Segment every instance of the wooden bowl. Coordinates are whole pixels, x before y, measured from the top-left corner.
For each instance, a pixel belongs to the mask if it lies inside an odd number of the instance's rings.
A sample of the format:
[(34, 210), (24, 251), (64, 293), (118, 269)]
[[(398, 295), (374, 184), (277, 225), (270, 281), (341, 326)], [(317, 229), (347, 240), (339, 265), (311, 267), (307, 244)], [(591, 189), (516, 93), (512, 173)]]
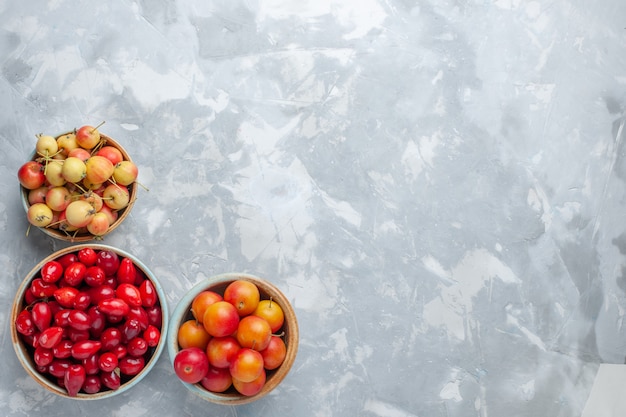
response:
[[(168, 309), (165, 294), (158, 280), (142, 262), (132, 255), (122, 250), (105, 245), (97, 244), (81, 244), (62, 249), (50, 255), (37, 264), (27, 275), (18, 289), (12, 306), (11, 317), (11, 336), (14, 349), (20, 362), (28, 374), (40, 385), (48, 391), (65, 398), (77, 400), (95, 400), (109, 398), (128, 390), (140, 382), (151, 370), (155, 366), (166, 345), (166, 337), (169, 321)], [(33, 358), (34, 347), (27, 343), (24, 336), (18, 332), (15, 324), (18, 316), (25, 307), (25, 296), (33, 280), (40, 276), (41, 269), (48, 261), (55, 260), (67, 254), (76, 253), (84, 248), (91, 248), (97, 251), (108, 250), (117, 254), (120, 258), (130, 258), (138, 269), (152, 282), (157, 293), (161, 312), (161, 336), (157, 345), (148, 349), (145, 355), (145, 366), (137, 375), (130, 377), (122, 377), (121, 386), (115, 390), (104, 390), (94, 394), (79, 392), (77, 396), (69, 396), (66, 390), (57, 384), (56, 378), (48, 374), (41, 373), (38, 369)]]
[[(53, 227), (40, 227), (39, 229), (47, 235), (60, 240), (75, 243), (88, 242), (94, 240), (100, 240), (106, 235), (110, 233), (118, 227), (126, 218), (130, 213), (137, 197), (137, 183), (133, 182), (132, 184), (128, 185), (128, 189), (130, 198), (129, 204), (124, 208), (117, 211), (118, 218), (112, 223), (107, 231), (104, 235), (96, 237), (84, 229), (73, 232), (69, 232)], [(100, 133), (101, 139), (104, 140), (103, 146), (108, 145), (115, 147), (121, 152), (124, 160), (133, 162), (131, 157), (122, 145), (107, 135)], [(26, 212), (30, 206), (28, 198), (29, 191), (20, 185), (20, 192), (23, 206)], [(31, 160), (35, 160), (40, 156), (35, 153), (31, 156)], [(57, 138), (74, 132), (67, 132), (55, 137)]]
[(209, 278), (198, 283), (187, 293), (183, 297), (176, 307), (170, 319), (170, 330), (167, 337), (167, 348), (172, 366), (176, 355), (180, 349), (177, 338), (179, 327), (186, 321), (192, 319), (191, 306), (194, 298), (202, 291), (209, 290), (222, 294), (227, 286), (235, 280), (245, 280), (254, 283), (258, 288), (262, 299), (272, 299), (280, 305), (284, 313), (283, 338), (287, 349), (286, 356), (283, 362), (276, 370), (266, 371), (266, 381), (260, 392), (252, 396), (245, 396), (239, 393), (232, 387), (222, 393), (210, 392), (199, 383), (191, 384), (180, 381), (193, 393), (210, 402), (225, 405), (238, 405), (253, 402), (265, 396), (280, 384), (288, 374), (295, 360), (298, 351), (299, 333), (297, 319), (293, 308), (286, 297), (276, 286), (269, 282), (253, 275), (242, 273), (226, 273)]

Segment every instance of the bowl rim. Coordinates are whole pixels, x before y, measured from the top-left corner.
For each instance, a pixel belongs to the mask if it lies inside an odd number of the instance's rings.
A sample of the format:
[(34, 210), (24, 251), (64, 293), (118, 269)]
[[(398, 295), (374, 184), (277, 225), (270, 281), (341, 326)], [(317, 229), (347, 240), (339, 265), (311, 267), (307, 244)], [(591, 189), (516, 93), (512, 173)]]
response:
[[(177, 335), (177, 330), (182, 321), (187, 315), (194, 297), (202, 291), (216, 285), (225, 284), (240, 279), (263, 283), (275, 291), (287, 316), (288, 311), (293, 319), (290, 323), (289, 334), (288, 353), (284, 363), (278, 369), (283, 367), (285, 377), (295, 361), (299, 345), (299, 328), (297, 318), (292, 306), (288, 299), (278, 287), (268, 280), (252, 274), (241, 272), (227, 272), (203, 279), (192, 286), (178, 302), (170, 318), (170, 330), (167, 336), (167, 346), (168, 354), (172, 368), (176, 354), (179, 350)], [(265, 386), (262, 391), (252, 396), (236, 395), (226, 395), (219, 393), (214, 393), (205, 389), (199, 384), (192, 384), (182, 381), (174, 374), (175, 378), (179, 380), (189, 391), (210, 402), (223, 405), (242, 405), (258, 400), (272, 391), (278, 384), (271, 386)]]
[[(109, 234), (121, 224), (131, 212), (137, 198), (138, 185), (136, 181), (127, 186), (130, 199), (127, 206), (119, 211), (118, 219), (111, 225), (105, 234), (100, 237), (95, 236), (89, 233), (77, 235), (73, 237), (59, 230), (45, 227), (40, 227), (30, 226), (38, 229), (43, 233), (53, 238), (63, 241), (75, 243), (80, 243), (93, 241), (103, 237)], [(120, 143), (106, 134), (100, 132), (100, 137), (105, 140), (103, 146), (108, 144), (113, 146), (120, 150), (124, 159), (131, 162), (134, 162), (130, 155)], [(28, 202), (28, 194), (29, 190), (18, 184), (20, 189), (21, 199), (23, 207), (26, 213), (30, 205)], [(76, 132), (72, 130), (53, 136), (57, 139), (62, 136)], [(36, 149), (31, 155), (31, 160), (35, 160), (38, 156)]]
[[(25, 277), (19, 287), (14, 298), (11, 313), (11, 336), (13, 347), (20, 363), (27, 373), (38, 383), (49, 391), (62, 397), (74, 400), (96, 400), (108, 398), (118, 395), (132, 388), (137, 384), (154, 368), (165, 348), (169, 325), (169, 311), (164, 289), (152, 271), (139, 259), (134, 255), (122, 249), (105, 244), (87, 243), (67, 247), (59, 250), (49, 255), (36, 264)], [(79, 251), (84, 248), (91, 248), (97, 250), (112, 250), (120, 256), (130, 258), (145, 274), (153, 283), (158, 295), (161, 309), (162, 321), (160, 332), (161, 337), (150, 359), (146, 363), (142, 371), (115, 390), (108, 390), (93, 394), (80, 392), (74, 397), (69, 396), (65, 390), (49, 380), (31, 367), (32, 358), (26, 357), (25, 348), (14, 324), (15, 319), (23, 307), (22, 303), (25, 292), (28, 288), (30, 283), (42, 266), (47, 262), (65, 254)]]

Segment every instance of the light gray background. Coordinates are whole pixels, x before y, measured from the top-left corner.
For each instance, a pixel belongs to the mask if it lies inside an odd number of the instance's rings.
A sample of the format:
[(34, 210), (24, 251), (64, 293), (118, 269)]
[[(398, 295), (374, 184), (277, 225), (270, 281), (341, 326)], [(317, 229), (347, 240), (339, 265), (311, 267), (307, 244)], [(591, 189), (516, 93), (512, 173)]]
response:
[[(0, 300), (2, 370), (0, 408), (6, 416), (80, 415), (99, 416), (364, 416), (368, 417), (451, 416), (580, 416), (600, 363), (624, 363), (625, 352), (626, 274), (624, 108), (626, 96), (626, 2), (611, 0), (491, 1), (273, 0), (68, 2), (67, 0), (0, 2), (0, 142), (4, 150), (0, 166), (0, 266), (3, 272)], [(155, 272), (165, 288), (171, 309), (195, 282), (218, 273), (244, 270), (275, 282), (293, 302), (301, 326), (300, 352), (290, 375), (271, 395), (250, 405), (231, 407), (213, 405), (189, 394), (173, 373), (166, 354), (140, 386), (105, 403), (67, 401), (46, 393), (24, 373), (13, 352), (9, 331), (9, 308), (21, 279), (40, 259), (65, 245), (34, 230), (26, 237), (27, 223), (18, 196), (16, 171), (32, 152), (36, 133), (53, 134), (106, 120), (102, 131), (123, 143), (139, 166), (142, 189), (130, 218), (103, 242), (134, 253)]]

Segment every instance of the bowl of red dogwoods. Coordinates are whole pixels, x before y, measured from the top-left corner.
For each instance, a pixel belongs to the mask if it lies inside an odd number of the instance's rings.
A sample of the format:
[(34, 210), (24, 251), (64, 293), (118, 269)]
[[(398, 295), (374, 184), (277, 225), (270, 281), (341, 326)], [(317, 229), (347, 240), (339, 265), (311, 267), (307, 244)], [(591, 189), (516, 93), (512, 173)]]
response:
[(154, 274), (136, 257), (122, 250), (101, 244), (81, 244), (62, 249), (41, 260), (27, 275), (18, 289), (11, 311), (11, 337), (17, 357), (27, 373), (44, 389), (62, 397), (80, 400), (92, 400), (108, 398), (123, 392), (138, 384), (155, 365), (164, 348), (168, 324), (168, 311), (163, 290)]
[(40, 134), (36, 135), (35, 151), (27, 161), (18, 168), (17, 177), (20, 184), (21, 198), (30, 228), (35, 227), (55, 239), (79, 243), (100, 239), (117, 228), (128, 216), (136, 200), (138, 168), (126, 150), (119, 142), (99, 131), (97, 126), (84, 125), (77, 129), (55, 136)]

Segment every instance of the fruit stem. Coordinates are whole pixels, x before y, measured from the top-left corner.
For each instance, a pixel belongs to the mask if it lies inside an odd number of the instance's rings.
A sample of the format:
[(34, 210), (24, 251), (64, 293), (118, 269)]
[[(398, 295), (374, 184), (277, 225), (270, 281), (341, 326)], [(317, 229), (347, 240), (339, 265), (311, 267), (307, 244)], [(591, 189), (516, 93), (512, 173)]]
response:
[[(51, 223), (44, 227), (49, 228), (62, 223), (64, 222), (63, 220), (59, 220), (55, 222), (53, 222)], [(29, 227), (30, 229), (30, 226)]]
[(101, 123), (94, 127), (91, 131), (92, 132), (96, 130), (101, 127), (101, 126), (105, 124), (106, 121), (102, 121)]
[(82, 186), (78, 184), (80, 183), (74, 183), (74, 184), (81, 192), (82, 193), (84, 194), (88, 191), (86, 190), (82, 187), (80, 187)]
[[(100, 138), (99, 142), (94, 146), (90, 153), (92, 155), (96, 154), (106, 143), (106, 139)], [(90, 132), (92, 133), (98, 129), (100, 127), (105, 124), (105, 121), (102, 121), (101, 123), (91, 129)]]
[(111, 183), (111, 184), (116, 186), (118, 189), (122, 189), (121, 188), (117, 183), (113, 176), (112, 176), (106, 180)]
[[(42, 160), (46, 161), (54, 159), (54, 157), (62, 152), (62, 150), (60, 150), (50, 155), (48, 154), (48, 150), (46, 150), (46, 155), (41, 154), (43, 153), (37, 152), (38, 156), (39, 155), (44, 159)], [(60, 159), (57, 161), (61, 162), (64, 160)]]
[(70, 237), (70, 241), (73, 242), (74, 242), (76, 236), (77, 236), (79, 229), (75, 230), (73, 234), (71, 234), (64, 230), (65, 233)]
[(94, 155), (106, 144), (106, 140), (101, 138), (94, 148), (93, 148), (90, 153), (92, 157)]
[(134, 182), (138, 184), (140, 186), (146, 191), (148, 192), (150, 191), (148, 187), (147, 187), (141, 183), (135, 180)]
[[(132, 183), (135, 183), (142, 187), (145, 191), (149, 192), (150, 191), (148, 187), (147, 187), (138, 181), (136, 180)], [(111, 183), (115, 185), (117, 185), (117, 183), (114, 178), (115, 177), (111, 177), (107, 180)]]

